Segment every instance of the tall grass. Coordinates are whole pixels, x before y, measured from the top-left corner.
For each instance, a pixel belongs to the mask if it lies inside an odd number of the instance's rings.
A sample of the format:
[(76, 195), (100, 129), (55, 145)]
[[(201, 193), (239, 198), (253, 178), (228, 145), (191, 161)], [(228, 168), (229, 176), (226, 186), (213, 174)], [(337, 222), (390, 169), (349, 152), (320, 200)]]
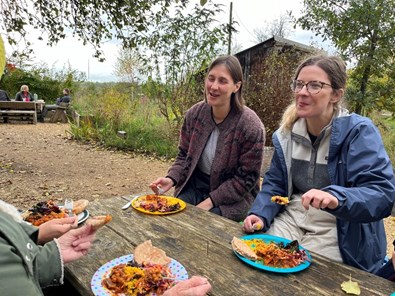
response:
[(386, 115), (380, 115), (377, 111), (370, 116), (370, 117), (379, 129), (381, 134), (386, 151), (390, 158), (393, 165), (394, 167), (395, 163), (395, 120), (392, 116)]
[[(106, 147), (152, 155), (157, 157), (172, 158), (177, 154), (178, 136), (178, 128), (176, 124), (172, 125), (161, 115), (157, 104), (150, 102), (145, 98), (135, 100), (131, 100), (128, 96), (124, 96), (113, 90), (107, 92), (100, 97), (105, 99), (92, 98), (88, 96), (84, 98), (83, 102), (76, 102), (75, 107), (82, 115), (79, 127), (72, 125), (71, 131), (75, 139), (83, 141), (94, 141)], [(117, 136), (118, 131), (123, 131), (127, 134), (125, 138)]]

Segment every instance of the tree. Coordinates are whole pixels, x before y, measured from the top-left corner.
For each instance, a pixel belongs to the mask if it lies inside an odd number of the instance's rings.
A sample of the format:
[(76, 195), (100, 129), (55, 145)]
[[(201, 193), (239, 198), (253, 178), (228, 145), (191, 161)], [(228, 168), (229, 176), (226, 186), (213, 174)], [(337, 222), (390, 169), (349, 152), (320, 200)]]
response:
[(264, 123), (267, 135), (266, 140), (266, 146), (272, 146), (271, 136), (278, 127), (283, 112), (290, 103), (292, 99), (292, 93), (289, 84), (294, 73), (294, 70), (300, 62), (305, 58), (307, 53), (299, 50), (293, 46), (285, 46), (285, 47), (276, 49), (276, 48), (269, 50), (266, 54), (262, 54), (258, 57), (260, 61), (255, 61), (255, 67), (248, 79), (248, 82), (244, 84), (244, 97), (247, 98), (247, 105), (254, 110)]
[(126, 82), (133, 84), (137, 82), (137, 78), (139, 74), (140, 70), (141, 64), (139, 60), (138, 54), (135, 49), (125, 48), (121, 48), (118, 52), (116, 63), (114, 66), (114, 74), (119, 77), (121, 81)]
[(207, 67), (210, 62), (219, 53), (221, 46), (226, 40), (226, 25), (218, 24), (215, 18), (222, 10), (219, 5), (208, 2), (205, 6), (195, 5), (188, 13), (184, 10), (182, 4), (176, 6), (172, 15), (165, 15), (155, 21), (150, 29), (140, 39), (142, 45), (139, 49), (140, 59), (143, 63), (145, 74), (150, 76), (144, 88), (158, 100), (161, 112), (169, 122), (175, 121), (178, 127), (181, 124), (185, 111), (193, 104), (202, 99), (203, 80), (200, 75)]
[(146, 32), (153, 20), (159, 20), (165, 15), (169, 13), (169, 7), (175, 3), (185, 8), (190, 0), (136, 0), (132, 1), (112, 0), (84, 0), (80, 1), (70, 0), (55, 1), (39, 0), (1, 0), (0, 27), (6, 32), (8, 41), (12, 45), (16, 45), (21, 36), (26, 42), (26, 46), (30, 44), (28, 31), (32, 28), (41, 34), (40, 39), (47, 35), (47, 44), (50, 46), (65, 38), (68, 33), (78, 37), (84, 44), (91, 43), (96, 50), (95, 56), (102, 59), (101, 44), (105, 40), (116, 39), (120, 40), (124, 48), (134, 48), (139, 42), (140, 32)]
[(127, 83), (130, 90), (131, 95), (131, 99), (134, 100), (135, 96), (135, 92), (138, 85), (138, 78), (140, 71), (141, 65), (138, 54), (135, 49), (125, 48), (121, 48), (118, 52), (117, 60), (114, 66), (114, 72), (117, 77), (123, 82)]
[(274, 36), (282, 37), (284, 38), (288, 36), (289, 36), (292, 31), (291, 26), (291, 17), (288, 15), (281, 15), (279, 18), (269, 23), (265, 22), (265, 27), (255, 28), (253, 31), (255, 36), (255, 40), (254, 40), (257, 44), (261, 43)]
[(395, 0), (344, 0), (340, 1), (326, 0), (304, 0), (303, 15), (296, 19), (296, 23), (300, 25), (304, 29), (315, 31), (317, 35), (323, 36), (324, 41), (328, 39), (332, 42), (343, 56), (345, 60), (357, 64), (351, 74), (350, 79), (355, 81), (358, 86), (358, 95), (356, 93), (355, 112), (361, 113), (371, 100), (376, 99), (369, 96), (370, 78), (373, 76), (380, 78), (385, 73), (387, 68), (394, 68), (394, 61), (392, 58), (395, 53)]
[(5, 50), (3, 40), (0, 34), (0, 81), (2, 76), (3, 75), (6, 63)]

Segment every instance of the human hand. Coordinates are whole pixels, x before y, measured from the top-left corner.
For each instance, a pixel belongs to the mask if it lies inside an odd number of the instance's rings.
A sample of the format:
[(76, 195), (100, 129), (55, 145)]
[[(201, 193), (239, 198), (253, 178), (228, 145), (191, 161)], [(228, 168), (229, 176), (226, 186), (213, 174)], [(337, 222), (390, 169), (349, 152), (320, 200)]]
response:
[(161, 191), (161, 195), (162, 194), (168, 191), (174, 184), (173, 180), (169, 178), (166, 178), (160, 177), (150, 184), (149, 186), (153, 191), (156, 194), (160, 194), (159, 189), (160, 187)]
[(311, 206), (317, 209), (323, 209), (327, 208), (331, 209), (335, 209), (338, 205), (339, 204), (338, 199), (329, 193), (321, 190), (316, 189), (312, 189), (303, 194), (302, 197), (302, 204), (305, 209), (308, 210), (310, 206)]
[(44, 223), (39, 226), (38, 239), (38, 244), (44, 244), (50, 241), (55, 238), (59, 237), (70, 230), (78, 227), (78, 220), (77, 216), (73, 216), (75, 217), (70, 217), (50, 220)]
[(92, 245), (93, 239), (94, 241), (96, 231), (94, 231), (90, 225), (86, 225), (80, 228), (71, 230), (63, 235), (57, 240), (64, 263), (72, 262), (78, 259), (87, 254), (88, 251)]
[(210, 197), (207, 198), (195, 206), (197, 207), (208, 211), (212, 209), (214, 206), (214, 205)]
[(255, 231), (262, 230), (264, 227), (264, 221), (259, 217), (255, 215), (251, 215), (247, 216), (243, 223), (243, 230), (247, 233), (252, 233)]
[(178, 283), (170, 289), (166, 291), (163, 295), (164, 296), (203, 296), (210, 292), (212, 288), (211, 285), (206, 278), (198, 276), (193, 276), (193, 277), (187, 280)]

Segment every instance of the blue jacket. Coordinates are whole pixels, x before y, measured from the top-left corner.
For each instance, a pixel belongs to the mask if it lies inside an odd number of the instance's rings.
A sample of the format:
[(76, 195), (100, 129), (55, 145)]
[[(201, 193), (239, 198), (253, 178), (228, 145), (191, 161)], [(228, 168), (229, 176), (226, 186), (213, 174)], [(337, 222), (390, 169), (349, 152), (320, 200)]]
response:
[[(339, 205), (335, 210), (324, 209), (336, 217), (339, 249), (344, 263), (370, 272), (375, 273), (382, 267), (386, 253), (386, 236), (382, 219), (390, 215), (395, 199), (395, 182), (392, 165), (386, 152), (379, 132), (372, 122), (367, 118), (354, 114), (335, 118), (332, 124), (328, 161), (328, 171), (331, 185), (320, 189), (330, 193), (339, 200)], [(265, 223), (265, 231), (269, 228), (274, 218), (284, 207), (271, 202), (271, 196), (275, 195), (286, 196), (292, 196), (292, 176), (290, 176), (291, 150), (291, 135), (289, 131), (279, 130), (273, 136), (273, 143), (275, 150), (269, 171), (265, 174), (263, 186), (249, 212), (261, 217)]]

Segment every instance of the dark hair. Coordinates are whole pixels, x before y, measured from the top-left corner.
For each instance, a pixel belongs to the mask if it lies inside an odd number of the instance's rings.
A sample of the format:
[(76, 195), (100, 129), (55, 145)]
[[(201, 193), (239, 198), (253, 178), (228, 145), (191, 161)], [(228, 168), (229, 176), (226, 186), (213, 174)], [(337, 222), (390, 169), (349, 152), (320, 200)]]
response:
[(219, 65), (224, 65), (227, 69), (232, 79), (235, 84), (241, 81), (241, 85), (239, 89), (236, 93), (232, 93), (231, 98), (231, 105), (241, 111), (244, 106), (244, 100), (242, 96), (243, 75), (242, 68), (238, 59), (234, 56), (229, 55), (225, 55), (219, 57), (211, 63), (208, 69), (207, 74), (215, 67)]
[(70, 95), (70, 90), (68, 88), (64, 88), (63, 91), (66, 92), (67, 95)]
[(341, 58), (334, 56), (317, 55), (306, 59), (300, 64), (296, 70), (294, 79), (298, 79), (297, 78), (300, 72), (304, 67), (314, 65), (320, 67), (327, 74), (333, 88), (338, 89), (342, 88), (345, 89), (347, 78), (346, 68), (345, 64)]

